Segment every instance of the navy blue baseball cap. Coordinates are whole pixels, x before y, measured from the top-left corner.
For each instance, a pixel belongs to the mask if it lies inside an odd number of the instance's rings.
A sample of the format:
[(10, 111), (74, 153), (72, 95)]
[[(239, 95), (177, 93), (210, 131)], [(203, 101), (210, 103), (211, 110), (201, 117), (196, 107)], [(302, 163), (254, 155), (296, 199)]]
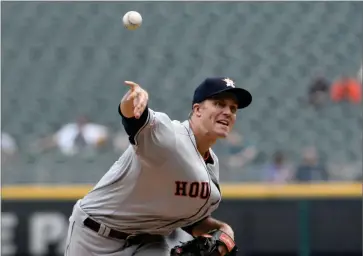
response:
[(193, 100), (193, 104), (200, 103), (205, 100), (224, 92), (229, 92), (233, 94), (236, 98), (238, 103), (238, 109), (244, 108), (250, 105), (252, 101), (252, 96), (249, 91), (242, 88), (235, 87), (233, 80), (223, 77), (218, 77), (214, 78), (207, 78), (195, 89)]

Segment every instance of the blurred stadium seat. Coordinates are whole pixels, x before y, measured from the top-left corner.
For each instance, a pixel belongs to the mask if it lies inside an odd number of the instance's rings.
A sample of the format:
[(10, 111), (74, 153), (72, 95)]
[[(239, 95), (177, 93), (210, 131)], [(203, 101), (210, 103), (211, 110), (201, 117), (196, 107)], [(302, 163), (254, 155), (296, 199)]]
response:
[[(212, 3), (191, 2), (109, 3), (105, 4), (80, 2), (2, 2), (2, 130), (11, 133), (19, 144), (20, 153), (16, 160), (3, 167), (3, 183), (95, 182), (119, 156), (111, 150), (102, 152), (94, 159), (64, 157), (55, 151), (42, 154), (31, 152), (28, 146), (37, 139), (54, 131), (80, 114), (87, 114), (93, 121), (106, 125), (114, 131), (120, 130), (120, 122), (116, 108), (124, 91), (123, 80), (134, 80), (150, 91), (150, 107), (159, 111), (164, 111), (174, 119), (184, 119), (188, 116), (193, 89), (207, 76), (228, 76), (251, 91), (254, 97), (252, 107), (242, 112), (236, 128), (252, 141), (265, 156), (270, 157), (278, 148), (286, 151), (292, 161), (299, 162), (301, 149), (306, 146), (315, 145), (329, 163), (361, 162), (361, 106), (347, 103), (336, 104), (330, 103), (318, 111), (301, 103), (300, 99), (305, 98), (311, 78), (319, 71), (332, 81), (344, 74), (355, 76), (361, 64), (362, 48), (362, 2), (278, 2), (250, 3), (246, 2)], [(129, 10), (137, 10), (143, 15), (144, 23), (138, 31), (128, 31), (122, 27), (121, 16)], [(258, 179), (254, 173), (257, 167), (250, 166), (243, 172), (234, 173), (225, 179), (242, 180)], [(266, 163), (262, 160), (257, 166)]]

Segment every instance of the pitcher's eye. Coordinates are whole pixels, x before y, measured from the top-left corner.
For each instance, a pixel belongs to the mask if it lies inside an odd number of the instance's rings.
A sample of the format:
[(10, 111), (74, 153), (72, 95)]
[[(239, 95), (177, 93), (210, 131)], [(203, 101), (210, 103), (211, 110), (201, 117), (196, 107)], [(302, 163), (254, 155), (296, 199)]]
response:
[(233, 114), (235, 114), (237, 111), (237, 107), (233, 106), (231, 106), (230, 109)]
[(225, 107), (225, 103), (221, 101), (216, 101), (214, 102), (215, 106), (219, 107), (223, 107), (221, 108)]

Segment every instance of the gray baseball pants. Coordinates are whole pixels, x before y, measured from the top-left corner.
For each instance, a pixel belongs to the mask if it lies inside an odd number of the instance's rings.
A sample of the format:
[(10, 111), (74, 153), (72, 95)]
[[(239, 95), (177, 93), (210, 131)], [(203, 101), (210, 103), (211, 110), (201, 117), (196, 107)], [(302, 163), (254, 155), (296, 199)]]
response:
[(170, 248), (178, 243), (175, 241), (171, 241), (166, 237), (160, 237), (160, 241), (128, 246), (125, 249), (125, 241), (106, 237), (100, 235), (94, 231), (84, 226), (83, 221), (89, 216), (76, 204), (73, 210), (73, 212), (69, 220), (69, 226), (66, 241), (65, 256), (165, 256), (170, 255)]

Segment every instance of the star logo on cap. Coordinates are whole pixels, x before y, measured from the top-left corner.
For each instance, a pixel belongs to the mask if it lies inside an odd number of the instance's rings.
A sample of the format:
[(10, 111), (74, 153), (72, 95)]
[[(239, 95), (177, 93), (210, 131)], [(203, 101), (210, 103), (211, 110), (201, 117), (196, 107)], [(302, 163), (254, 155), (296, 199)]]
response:
[(222, 80), (225, 82), (226, 82), (226, 86), (229, 87), (233, 87), (234, 89), (235, 86), (234, 81), (230, 80), (232, 79), (227, 78)]

